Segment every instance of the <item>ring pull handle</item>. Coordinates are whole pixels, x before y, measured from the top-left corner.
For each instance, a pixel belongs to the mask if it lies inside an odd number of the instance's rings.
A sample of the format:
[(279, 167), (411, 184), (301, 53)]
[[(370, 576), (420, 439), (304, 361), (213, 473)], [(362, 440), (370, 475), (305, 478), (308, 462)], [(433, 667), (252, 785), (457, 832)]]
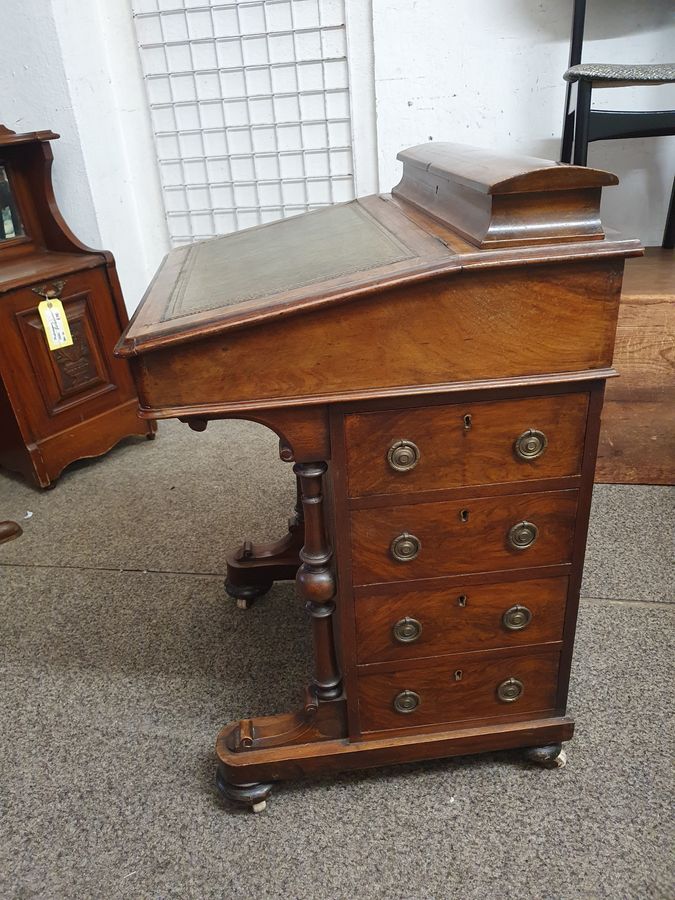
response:
[(410, 617), (405, 617), (396, 622), (393, 628), (393, 637), (400, 643), (413, 643), (417, 641), (421, 635), (422, 631), (422, 624), (417, 620)]
[(408, 440), (400, 440), (392, 444), (387, 453), (387, 460), (389, 465), (394, 471), (401, 472), (405, 472), (410, 471), (416, 467), (420, 458), (420, 451), (416, 444)]
[(532, 619), (532, 613), (530, 609), (525, 606), (519, 605), (514, 605), (505, 611), (502, 617), (502, 622), (505, 628), (512, 631), (517, 631), (522, 630), (528, 626)]
[(498, 684), (497, 691), (498, 698), (501, 702), (510, 703), (517, 701), (522, 695), (524, 691), (524, 685), (519, 679), (512, 677)]
[(509, 530), (507, 537), (507, 542), (510, 548), (516, 550), (523, 550), (533, 545), (537, 539), (538, 535), (538, 529), (536, 525), (527, 521), (523, 521), (512, 526)]
[(538, 458), (545, 452), (548, 442), (548, 440), (544, 432), (536, 429), (528, 429), (517, 438), (514, 444), (514, 449), (516, 454), (521, 460), (530, 461)]
[(394, 708), (398, 713), (405, 714), (411, 714), (420, 705), (421, 699), (419, 695), (413, 691), (405, 690), (397, 694), (393, 702)]
[(394, 559), (400, 562), (408, 562), (414, 560), (418, 555), (421, 549), (421, 542), (417, 537), (411, 534), (404, 532), (393, 539), (389, 548)]

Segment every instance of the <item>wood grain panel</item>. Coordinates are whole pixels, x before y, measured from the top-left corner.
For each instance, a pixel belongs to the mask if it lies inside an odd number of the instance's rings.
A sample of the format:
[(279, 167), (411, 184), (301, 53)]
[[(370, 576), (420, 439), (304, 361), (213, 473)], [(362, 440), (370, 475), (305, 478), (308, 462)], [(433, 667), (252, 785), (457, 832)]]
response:
[[(382, 581), (399, 581), (440, 576), (561, 564), (570, 562), (578, 494), (576, 490), (424, 503), (353, 511), (351, 518), (353, 580), (356, 585)], [(415, 535), (421, 541), (421, 549), (417, 558), (404, 562), (395, 561), (390, 550), (391, 541), (403, 532)], [(512, 550), (506, 541), (511, 526), (524, 520), (534, 523), (539, 531), (536, 541), (526, 549)], [(465, 522), (460, 516), (464, 510), (467, 514)]]
[(531, 266), (525, 283), (518, 269), (487, 270), (386, 291), (378, 296), (199, 341), (143, 354), (139, 371), (142, 406), (150, 409), (173, 408), (198, 404), (313, 398), (397, 386), (421, 385), (597, 369), (610, 365), (622, 266), (621, 259), (578, 263), (573, 267), (558, 264)]
[[(552, 477), (575, 475), (580, 471), (588, 401), (587, 393), (504, 401), (477, 402), (349, 415), (345, 421), (349, 474), (349, 492), (352, 497), (374, 494), (388, 494)], [(420, 460), (413, 470), (405, 472), (394, 471), (387, 461), (387, 450), (401, 438), (414, 442), (420, 451)], [(542, 456), (532, 460), (524, 460), (515, 455), (514, 444), (517, 438), (529, 428), (544, 431), (548, 444)], [(470, 415), (470, 428), (464, 421)]]
[[(561, 640), (562, 636), (568, 579), (564, 577), (489, 584), (452, 584), (434, 588), (397, 591), (393, 588), (387, 596), (364, 589), (357, 592), (355, 608), (357, 627), (358, 663), (367, 663), (420, 657), (502, 647), (515, 647)], [(394, 638), (393, 626), (404, 617), (412, 617), (421, 624), (421, 634), (414, 643), (401, 643)], [(508, 630), (503, 623), (503, 614), (514, 605), (526, 606), (533, 615), (529, 625), (518, 631)]]
[[(552, 710), (554, 706), (559, 655), (551, 652), (541, 655), (522, 655), (474, 660), (441, 659), (432, 664), (428, 660), (418, 668), (409, 668), (359, 676), (359, 712), (362, 731), (367, 732), (453, 722), (538, 711)], [(506, 703), (497, 698), (498, 685), (509, 678), (517, 678), (525, 688), (522, 695), (516, 702)], [(412, 713), (398, 713), (394, 707), (394, 698), (404, 690), (414, 691), (421, 699), (420, 705)], [(455, 680), (457, 672), (461, 673), (461, 680)]]

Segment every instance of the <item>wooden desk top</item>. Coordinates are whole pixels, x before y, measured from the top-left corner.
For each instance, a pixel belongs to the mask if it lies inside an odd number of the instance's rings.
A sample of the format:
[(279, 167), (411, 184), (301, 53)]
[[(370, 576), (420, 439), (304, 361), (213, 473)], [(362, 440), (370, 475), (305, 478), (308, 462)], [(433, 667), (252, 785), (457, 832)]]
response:
[(404, 164), (403, 177), (391, 194), (375, 195), (175, 249), (168, 254), (115, 352), (127, 357), (347, 301), (402, 284), (419, 282), (469, 269), (520, 265), (613, 255), (639, 255), (639, 242), (605, 235), (599, 220), (600, 188), (617, 183), (616, 177), (605, 172), (525, 157), (510, 157), (460, 145), (431, 143), (398, 154)]

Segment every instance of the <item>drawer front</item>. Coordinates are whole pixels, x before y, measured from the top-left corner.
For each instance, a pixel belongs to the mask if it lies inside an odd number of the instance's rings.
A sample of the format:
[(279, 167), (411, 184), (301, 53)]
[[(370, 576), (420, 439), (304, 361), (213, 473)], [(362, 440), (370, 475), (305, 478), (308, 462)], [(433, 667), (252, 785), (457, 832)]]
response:
[(580, 473), (588, 404), (587, 392), (536, 398), (459, 404), (348, 415), (345, 420), (350, 497), (452, 488), (462, 486), (576, 475)]
[(357, 650), (359, 663), (370, 663), (487, 649), (514, 647), (562, 640), (568, 579), (564, 577), (505, 583), (460, 585), (411, 590), (384, 595), (365, 590), (356, 593)]
[(562, 491), (423, 503), (352, 511), (351, 519), (352, 564), (354, 584), (408, 580), (446, 575), (456, 575), (569, 563), (571, 559), (578, 491)]
[(555, 705), (559, 653), (549, 653), (544, 655), (523, 655), (504, 658), (454, 662), (443, 661), (404, 670), (361, 675), (359, 679), (359, 711), (361, 731), (369, 732), (500, 716), (552, 710)]

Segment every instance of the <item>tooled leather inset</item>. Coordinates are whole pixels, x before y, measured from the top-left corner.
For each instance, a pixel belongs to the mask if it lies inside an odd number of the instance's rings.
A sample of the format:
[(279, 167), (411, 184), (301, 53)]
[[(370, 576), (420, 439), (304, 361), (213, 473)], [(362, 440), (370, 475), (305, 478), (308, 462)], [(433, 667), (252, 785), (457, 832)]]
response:
[(414, 258), (416, 254), (363, 208), (356, 200), (221, 237), (193, 244), (186, 253), (169, 302), (161, 320), (166, 321), (262, 298), (339, 277)]

